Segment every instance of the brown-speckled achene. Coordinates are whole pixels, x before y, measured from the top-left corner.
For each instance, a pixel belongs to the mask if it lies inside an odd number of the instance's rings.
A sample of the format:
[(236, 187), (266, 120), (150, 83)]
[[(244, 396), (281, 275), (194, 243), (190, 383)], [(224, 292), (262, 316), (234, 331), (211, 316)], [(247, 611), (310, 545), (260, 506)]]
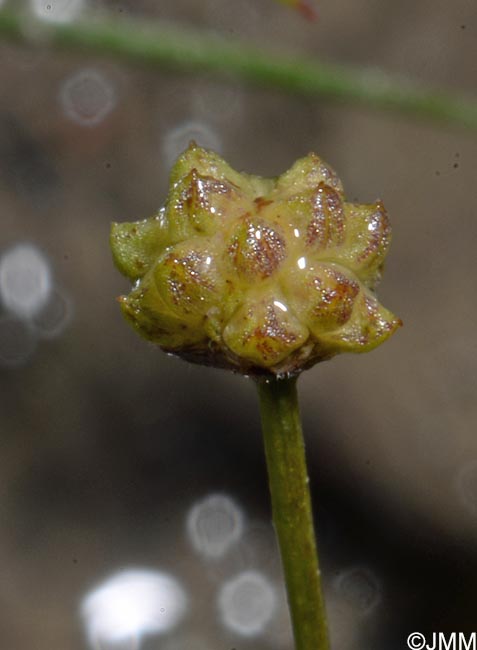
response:
[(130, 294), (119, 299), (124, 314), (140, 334), (166, 351), (208, 365), (227, 367), (248, 374), (295, 374), (317, 362), (346, 351), (357, 352), (369, 351), (387, 339), (399, 326), (401, 321), (379, 303), (374, 293), (390, 243), (391, 228), (383, 203), (357, 204), (345, 201), (341, 182), (331, 168), (313, 153), (296, 162), (289, 170), (274, 180), (236, 172), (216, 154), (192, 143), (172, 168), (167, 202), (157, 215), (139, 222), (113, 224), (110, 242), (117, 268), (135, 284)]

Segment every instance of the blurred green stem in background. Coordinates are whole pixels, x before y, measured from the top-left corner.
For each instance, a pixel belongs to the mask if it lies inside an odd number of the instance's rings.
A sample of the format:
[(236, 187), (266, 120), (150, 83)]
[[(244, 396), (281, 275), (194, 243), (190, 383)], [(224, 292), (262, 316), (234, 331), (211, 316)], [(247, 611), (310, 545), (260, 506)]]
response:
[(255, 48), (230, 37), (226, 38), (210, 32), (188, 30), (158, 23), (154, 25), (127, 21), (106, 20), (89, 22), (79, 21), (68, 24), (43, 23), (25, 15), (0, 9), (0, 39), (25, 44), (109, 57), (177, 71), (213, 72), (229, 78), (232, 74), (238, 79), (305, 96), (318, 96), (349, 103), (356, 103), (375, 109), (388, 110), (477, 130), (477, 100), (426, 88), (420, 84), (389, 75), (378, 69), (367, 69), (324, 63), (309, 59)]
[(272, 505), (273, 520), (279, 543), (296, 646), (296, 650), (329, 650), (326, 616), (314, 530), (303, 436), (299, 412), (296, 383), (297, 378), (262, 379), (257, 382)]

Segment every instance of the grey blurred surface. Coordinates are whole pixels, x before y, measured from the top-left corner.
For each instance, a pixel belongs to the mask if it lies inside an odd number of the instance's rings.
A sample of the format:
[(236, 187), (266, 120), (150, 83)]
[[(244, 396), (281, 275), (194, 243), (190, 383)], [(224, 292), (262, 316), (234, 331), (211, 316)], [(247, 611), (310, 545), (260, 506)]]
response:
[[(475, 591), (477, 580), (477, 346), (476, 342), (477, 136), (410, 119), (286, 95), (202, 76), (164, 74), (110, 61), (0, 45), (0, 255), (21, 241), (31, 243), (47, 256), (56, 287), (63, 292), (70, 315), (60, 334), (40, 337), (21, 365), (0, 365), (0, 647), (9, 650), (83, 649), (89, 647), (78, 612), (81, 600), (98, 582), (124, 567), (147, 567), (174, 573), (187, 590), (191, 606), (183, 626), (165, 637), (151, 637), (146, 647), (192, 650), (191, 637), (211, 650), (291, 648), (284, 609), (267, 633), (251, 639), (237, 637), (221, 627), (214, 598), (221, 584), (239, 570), (260, 568), (279, 586), (280, 573), (270, 526), (270, 512), (254, 387), (245, 379), (171, 359), (141, 340), (125, 325), (114, 298), (128, 288), (112, 265), (108, 245), (109, 222), (152, 215), (164, 199), (171, 155), (191, 137), (217, 148), (234, 167), (269, 177), (282, 172), (297, 158), (314, 149), (338, 171), (349, 198), (369, 202), (381, 197), (391, 214), (394, 238), (379, 296), (406, 324), (389, 343), (366, 356), (342, 356), (308, 371), (299, 382), (334, 649), (392, 650), (402, 648), (411, 631), (475, 631)], [(89, 8), (202, 26), (280, 50), (306, 53), (334, 61), (372, 65), (450, 90), (476, 92), (477, 7), (466, 0), (319, 2), (320, 21), (313, 25), (271, 0), (89, 1)], [(198, 557), (186, 537), (185, 518), (193, 502), (214, 491), (229, 494), (246, 513), (251, 541), (237, 556), (211, 564)], [(65, 111), (64, 84), (86, 70), (104, 82), (97, 101), (110, 103), (98, 123), (80, 123)], [(82, 108), (90, 116), (95, 103)]]

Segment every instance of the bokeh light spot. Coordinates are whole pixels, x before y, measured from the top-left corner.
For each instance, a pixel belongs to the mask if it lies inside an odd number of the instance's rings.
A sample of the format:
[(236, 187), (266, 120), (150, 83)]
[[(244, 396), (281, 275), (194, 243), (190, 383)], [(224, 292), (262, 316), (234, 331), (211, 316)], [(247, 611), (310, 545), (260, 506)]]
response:
[(239, 540), (243, 532), (243, 517), (241, 509), (228, 496), (220, 494), (212, 494), (194, 505), (190, 510), (187, 517), (187, 530), (194, 549), (200, 554), (207, 558), (221, 558), (235, 542)]
[(97, 70), (91, 69), (82, 69), (64, 81), (60, 89), (59, 95), (60, 103), (67, 117), (72, 121), (82, 126), (92, 127), (97, 125), (104, 120), (109, 113), (113, 110), (117, 102), (116, 92), (110, 80)]
[(54, 288), (46, 304), (37, 313), (32, 320), (32, 325), (40, 338), (51, 339), (58, 337), (64, 330), (71, 318), (72, 312), (72, 305), (70, 299), (56, 288)]
[(221, 153), (222, 148), (220, 139), (216, 132), (204, 123), (197, 121), (191, 120), (181, 124), (167, 132), (163, 141), (163, 154), (166, 166), (170, 168), (179, 156), (188, 146), (191, 141), (195, 141), (198, 145), (216, 152)]
[(80, 607), (88, 638), (93, 647), (112, 647), (116, 644), (134, 643), (144, 635), (157, 634), (168, 632), (178, 624), (186, 612), (187, 600), (184, 590), (175, 578), (165, 573), (155, 571), (130, 569), (115, 574), (85, 596)]
[(40, 19), (58, 23), (66, 23), (72, 21), (77, 18), (84, 7), (85, 3), (84, 0), (31, 0), (31, 8), (35, 16)]
[(248, 637), (256, 636), (262, 633), (272, 618), (276, 605), (276, 595), (275, 590), (267, 578), (257, 571), (248, 571), (241, 573), (224, 584), (219, 592), (218, 605), (221, 622), (229, 630), (241, 636)]
[(18, 244), (7, 251), (0, 260), (0, 299), (6, 309), (21, 318), (31, 318), (41, 310), (47, 302), (50, 296), (52, 285), (50, 267), (47, 259), (35, 246), (28, 244)]
[(359, 614), (368, 614), (375, 608), (381, 599), (381, 587), (378, 579), (372, 571), (365, 567), (352, 567), (339, 574), (335, 580), (334, 586), (338, 594)]

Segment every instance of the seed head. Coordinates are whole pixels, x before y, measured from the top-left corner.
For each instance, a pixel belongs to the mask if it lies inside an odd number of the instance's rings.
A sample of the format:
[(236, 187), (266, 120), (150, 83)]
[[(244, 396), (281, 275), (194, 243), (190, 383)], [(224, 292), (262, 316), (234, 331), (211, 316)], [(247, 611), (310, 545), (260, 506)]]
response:
[(135, 284), (130, 294), (119, 298), (122, 311), (137, 332), (166, 351), (195, 362), (232, 369), (247, 374), (293, 374), (341, 352), (367, 352), (386, 340), (402, 322), (378, 302), (374, 290), (379, 280), (392, 235), (388, 215), (382, 203), (358, 204), (345, 201), (341, 182), (332, 169), (312, 152), (275, 180), (236, 172), (219, 156), (192, 143), (172, 168), (169, 193), (165, 205), (154, 217), (138, 222), (113, 224), (111, 234), (112, 255), (119, 270)]

